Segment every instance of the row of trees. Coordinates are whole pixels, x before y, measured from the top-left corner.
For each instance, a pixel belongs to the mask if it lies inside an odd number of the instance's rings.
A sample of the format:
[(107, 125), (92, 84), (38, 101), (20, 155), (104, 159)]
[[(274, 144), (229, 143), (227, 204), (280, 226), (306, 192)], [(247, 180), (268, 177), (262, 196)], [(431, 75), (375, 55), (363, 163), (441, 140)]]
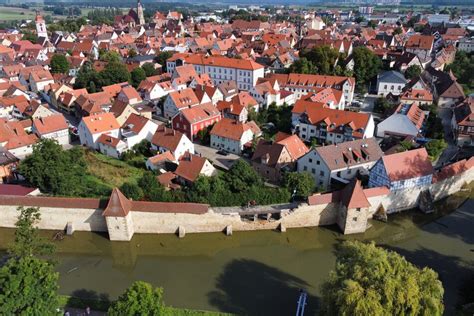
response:
[(327, 45), (316, 47), (310, 50), (305, 50), (300, 53), (300, 57), (290, 68), (290, 72), (296, 73), (330, 75), (352, 75), (350, 71), (347, 71), (344, 65), (344, 62), (347, 56), (343, 53), (341, 53)]
[(306, 74), (336, 75), (345, 76), (355, 76), (359, 90), (365, 90), (367, 83), (377, 75), (382, 67), (382, 63), (379, 57), (366, 47), (362, 46), (354, 48), (352, 55), (354, 62), (354, 66), (353, 71), (347, 70), (344, 64), (347, 56), (328, 46), (320, 46), (307, 51), (301, 52), (300, 57), (302, 57), (292, 64), (289, 70), (290, 72)]
[[(245, 205), (250, 201), (254, 201), (260, 205), (280, 203), (285, 203), (290, 200), (292, 192), (296, 186), (303, 196), (312, 193), (313, 183), (312, 177), (309, 186), (306, 175), (301, 184), (293, 178), (288, 183), (292, 187), (276, 188), (266, 187), (262, 178), (248, 163), (243, 160), (238, 160), (230, 169), (228, 172), (219, 174), (211, 177), (203, 176), (199, 176), (193, 184), (180, 190), (167, 191), (157, 180), (155, 174), (151, 172), (147, 172), (137, 183), (129, 182), (122, 185), (121, 190), (127, 197), (136, 200), (179, 202), (188, 202), (205, 203), (214, 206), (238, 206)], [(303, 177), (301, 174), (295, 178)]]
[(91, 24), (95, 25), (102, 24), (109, 24), (109, 25), (113, 23), (115, 16), (119, 16), (123, 15), (123, 13), (121, 9), (117, 7), (112, 7), (110, 8), (106, 8), (102, 9), (100, 8), (94, 9), (88, 12), (87, 17)]
[[(397, 253), (376, 247), (374, 243), (349, 242), (342, 243), (338, 248), (335, 270), (330, 273), (328, 278), (322, 285), (322, 301), (320, 313), (326, 315), (442, 315), (444, 310), (443, 299), (444, 290), (436, 272), (428, 268), (419, 269)], [(56, 262), (51, 258), (54, 253), (54, 246), (39, 236), (38, 230), (35, 226), (41, 218), (38, 208), (19, 208), (20, 213), (16, 226), (14, 243), (9, 249), (10, 258), (0, 269), (0, 315), (54, 315), (59, 306), (58, 283), (59, 274), (54, 271)], [(163, 303), (163, 289), (153, 287), (150, 283), (136, 281), (108, 308), (108, 315), (172, 315), (171, 310)]]
[[(135, 200), (187, 202), (207, 203), (216, 206), (227, 206), (244, 205), (248, 202), (253, 200), (261, 205), (288, 202), (292, 196), (297, 198), (304, 199), (314, 191), (314, 182), (310, 174), (304, 173), (288, 173), (283, 182), (283, 188), (273, 188), (265, 186), (262, 178), (246, 161), (238, 160), (227, 173), (221, 173), (212, 177), (201, 176), (191, 185), (180, 190), (168, 191), (158, 182), (154, 173), (148, 171), (136, 182), (127, 182), (120, 188), (126, 196)], [(94, 180), (89, 173), (84, 151), (78, 146), (66, 151), (54, 141), (45, 139), (34, 145), (33, 153), (23, 160), (19, 166), (19, 171), (31, 185), (37, 187), (43, 192), (60, 196), (97, 197), (110, 195), (110, 188)], [(122, 158), (131, 165), (144, 168), (144, 158), (152, 155), (146, 143), (140, 143), (135, 146), (133, 150)]]
[[(122, 63), (119, 58), (115, 59), (115, 57), (110, 60), (102, 71), (96, 71), (94, 68), (92, 63), (86, 62), (81, 68), (78, 73), (74, 86), (75, 89), (86, 88), (90, 94), (99, 91), (103, 88), (101, 87), (123, 82), (130, 82), (134, 87), (138, 86), (140, 82), (146, 78), (146, 73), (142, 68), (138, 67), (129, 72), (125, 64)], [(114, 55), (111, 51), (109, 55)]]

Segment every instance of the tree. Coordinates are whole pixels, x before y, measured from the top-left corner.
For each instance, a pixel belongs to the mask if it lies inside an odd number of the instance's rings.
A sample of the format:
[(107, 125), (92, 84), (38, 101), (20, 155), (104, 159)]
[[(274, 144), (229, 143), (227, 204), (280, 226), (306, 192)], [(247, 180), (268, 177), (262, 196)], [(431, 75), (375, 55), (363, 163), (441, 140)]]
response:
[(469, 54), (463, 51), (457, 50), (455, 57), (454, 62), (446, 67), (446, 71), (452, 71), (455, 76), (458, 80), (458, 82), (462, 84), (466, 91), (468, 93), (474, 89), (474, 76), (471, 75), (474, 73), (474, 52)]
[(51, 193), (57, 195), (71, 196), (80, 194), (80, 188), (79, 183), (81, 178), (87, 173), (85, 161), (80, 148), (75, 148), (65, 152), (63, 149), (56, 141), (48, 139), (43, 139), (33, 146), (33, 153), (25, 158), (19, 165), (19, 171), (26, 179), (29, 183), (38, 188), (43, 192)]
[(8, 250), (12, 257), (0, 269), (0, 315), (50, 315), (58, 306), (58, 297), (57, 293), (58, 285), (58, 274), (54, 270), (54, 262), (35, 258), (38, 256), (50, 255), (54, 250), (52, 244), (46, 241), (39, 236), (38, 231), (34, 226), (40, 219), (40, 214), (38, 208), (27, 208), (19, 207), (20, 214), (15, 225), (16, 227), (14, 243)]
[(153, 63), (147, 62), (140, 67), (145, 71), (146, 77), (154, 76), (154, 75), (158, 74), (157, 70), (155, 68)]
[(119, 62), (109, 62), (106, 66), (104, 70), (100, 72), (101, 86), (105, 86), (130, 81), (131, 77), (130, 73), (125, 65)]
[(382, 63), (378, 57), (374, 53), (364, 46), (360, 46), (353, 50), (354, 66), (354, 74), (356, 78), (358, 84), (363, 85), (367, 83), (371, 79), (377, 75), (382, 66)]
[(229, 170), (224, 176), (224, 178), (229, 185), (229, 190), (236, 192), (243, 191), (247, 189), (253, 185), (263, 185), (263, 182), (261, 178), (252, 167), (251, 165), (242, 159), (238, 159), (232, 166)]
[(134, 69), (133, 69), (131, 73), (131, 83), (136, 89), (142, 81), (146, 79), (146, 74), (144, 70), (142, 68), (138, 67)]
[(411, 66), (407, 68), (405, 73), (405, 77), (411, 80), (412, 79), (419, 78), (420, 74), (421, 76), (422, 69), (417, 65), (411, 65)]
[(442, 152), (446, 149), (448, 145), (444, 139), (433, 139), (426, 144), (425, 147), (430, 157), (430, 159), (434, 161), (438, 159)]
[(315, 187), (314, 179), (310, 173), (306, 172), (289, 172), (285, 174), (283, 181), (283, 186), (287, 188), (290, 194), (294, 194), (294, 196), (298, 198), (303, 199), (307, 198), (313, 191)]
[(155, 175), (151, 172), (146, 172), (138, 182), (138, 186), (142, 189), (143, 193), (143, 199), (150, 201), (167, 201), (168, 198), (164, 187), (158, 181)]
[(308, 59), (303, 57), (297, 60), (291, 65), (289, 69), (290, 73), (309, 74), (313, 74), (314, 72), (314, 66)]
[(390, 109), (391, 109), (392, 105), (390, 103), (386, 98), (382, 97), (378, 98), (374, 101), (374, 107), (373, 111), (376, 113), (384, 114), (385, 113)]
[(58, 307), (58, 297), (57, 293), (58, 287), (58, 273), (55, 272), (52, 263), (31, 256), (12, 258), (0, 269), (0, 315), (52, 315)]
[(132, 48), (128, 50), (128, 54), (127, 54), (129, 58), (132, 58), (138, 55), (137, 51), (133, 48)]
[(444, 290), (436, 272), (428, 268), (420, 269), (395, 252), (376, 247), (374, 243), (366, 244), (355, 241), (349, 241), (343, 243), (337, 253), (336, 265), (335, 270), (331, 272), (328, 279), (322, 286), (322, 315), (442, 315), (444, 310), (443, 301)]
[(54, 54), (50, 62), (51, 72), (54, 73), (61, 73), (65, 74), (69, 71), (70, 67), (70, 65), (65, 55), (59, 54)]
[(117, 62), (117, 63), (121, 62), (121, 58), (119, 54), (115, 51), (106, 51), (100, 56), (100, 60), (110, 63)]
[(51, 255), (54, 251), (54, 245), (38, 235), (38, 228), (34, 226), (40, 221), (40, 213), (38, 208), (31, 207), (29, 208), (19, 207), (20, 214), (16, 223), (15, 237), (14, 242), (9, 249), (10, 254), (16, 257), (25, 257)]
[(165, 72), (167, 71), (166, 67), (166, 63), (167, 59), (168, 59), (174, 55), (172, 53), (168, 51), (163, 51), (165, 52), (160, 52), (155, 58), (155, 62), (161, 65), (162, 67), (162, 71)]
[(154, 288), (151, 284), (141, 281), (136, 281), (119, 297), (117, 301), (112, 304), (108, 311), (109, 316), (135, 315), (152, 316), (157, 316), (164, 315), (166, 311), (163, 299), (163, 290), (160, 288)]
[(313, 67), (313, 71), (318, 74), (325, 75), (334, 75), (336, 63), (340, 57), (338, 51), (326, 45), (318, 46), (308, 51), (302, 53), (301, 56), (305, 58), (310, 62)]
[(128, 198), (134, 200), (141, 200), (143, 197), (143, 190), (137, 185), (139, 184), (129, 182), (125, 182), (120, 188), (120, 191)]

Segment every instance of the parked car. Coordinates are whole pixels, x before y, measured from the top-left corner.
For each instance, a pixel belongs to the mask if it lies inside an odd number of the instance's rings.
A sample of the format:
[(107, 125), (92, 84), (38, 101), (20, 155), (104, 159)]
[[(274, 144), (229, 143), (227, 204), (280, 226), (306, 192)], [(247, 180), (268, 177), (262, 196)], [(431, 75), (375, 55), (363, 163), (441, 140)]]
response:
[(220, 155), (227, 156), (229, 153), (227, 151), (223, 150), (218, 150), (216, 153)]

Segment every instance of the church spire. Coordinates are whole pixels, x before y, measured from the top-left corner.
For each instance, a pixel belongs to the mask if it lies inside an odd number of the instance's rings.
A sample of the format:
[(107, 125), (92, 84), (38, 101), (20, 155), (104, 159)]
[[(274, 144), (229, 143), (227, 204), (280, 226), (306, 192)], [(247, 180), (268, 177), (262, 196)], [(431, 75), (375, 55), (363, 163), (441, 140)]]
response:
[(140, 0), (137, 0), (137, 9), (138, 21), (139, 25), (144, 25), (145, 23), (144, 15), (143, 11), (143, 7)]

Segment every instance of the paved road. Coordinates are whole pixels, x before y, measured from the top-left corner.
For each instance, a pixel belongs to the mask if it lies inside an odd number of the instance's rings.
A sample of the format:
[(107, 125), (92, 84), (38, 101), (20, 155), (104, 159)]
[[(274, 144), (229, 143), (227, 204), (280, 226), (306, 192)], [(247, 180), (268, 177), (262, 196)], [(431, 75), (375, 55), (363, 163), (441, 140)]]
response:
[(455, 142), (451, 122), (453, 113), (450, 108), (438, 108), (438, 116), (441, 118), (444, 129), (445, 139), (448, 144), (448, 146), (443, 152), (440, 156), (437, 162), (435, 167), (440, 167), (444, 164), (450, 161), (456, 154), (459, 150)]
[(241, 157), (237, 155), (230, 153), (226, 156), (218, 154), (217, 153), (218, 150), (205, 146), (198, 144), (194, 144), (196, 153), (201, 155), (209, 160), (215, 166), (220, 169), (229, 170), (236, 160), (240, 159)]

